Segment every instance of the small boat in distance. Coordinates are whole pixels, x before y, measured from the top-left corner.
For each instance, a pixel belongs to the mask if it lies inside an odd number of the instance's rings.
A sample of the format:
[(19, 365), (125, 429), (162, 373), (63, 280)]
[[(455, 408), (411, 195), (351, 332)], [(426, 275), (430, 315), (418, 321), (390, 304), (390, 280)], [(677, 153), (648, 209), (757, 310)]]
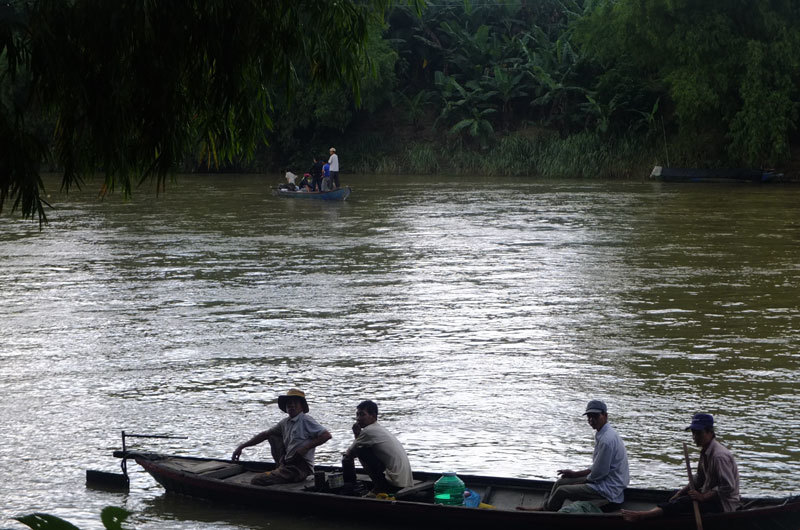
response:
[[(274, 464), (179, 456), (135, 451), (116, 451), (113, 456), (134, 460), (169, 492), (183, 494), (221, 503), (247, 505), (252, 509), (270, 512), (283, 510), (303, 516), (313, 513), (321, 517), (358, 521), (389, 522), (419, 528), (441, 528), (525, 530), (540, 528), (551, 530), (626, 530), (630, 529), (667, 530), (696, 528), (692, 514), (650, 519), (636, 523), (625, 522), (619, 511), (608, 513), (567, 513), (518, 510), (519, 506), (529, 507), (539, 506), (554, 483), (548, 481), (468, 475), (459, 475), (473, 494), (480, 496), (480, 507), (446, 506), (434, 503), (434, 485), (439, 473), (413, 472), (414, 485), (401, 490), (387, 500), (361, 497), (371, 484), (362, 470), (358, 470), (356, 483), (341, 483), (341, 468), (330, 466), (315, 466), (316, 473), (303, 482), (265, 486), (253, 485), (250, 480), (260, 473), (274, 468)], [(743, 498), (744, 507), (738, 511), (703, 515), (704, 530), (795, 529), (800, 528), (800, 496), (778, 498)], [(627, 488), (623, 508), (638, 510), (647, 509), (667, 500), (674, 491)]]
[(278, 188), (274, 191), (278, 196), (292, 198), (312, 199), (330, 201), (344, 201), (351, 195), (351, 188), (347, 186), (332, 190), (319, 192), (313, 191), (292, 190), (283, 188)]
[(664, 182), (769, 182), (782, 176), (782, 174), (770, 171), (751, 169), (710, 169), (688, 168), (672, 168), (659, 166), (655, 166), (650, 175), (651, 179), (658, 180)]

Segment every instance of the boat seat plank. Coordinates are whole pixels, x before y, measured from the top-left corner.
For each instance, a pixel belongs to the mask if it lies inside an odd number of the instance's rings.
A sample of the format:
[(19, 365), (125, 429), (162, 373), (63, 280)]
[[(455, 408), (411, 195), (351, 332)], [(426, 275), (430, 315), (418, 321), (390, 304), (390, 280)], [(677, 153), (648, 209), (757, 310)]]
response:
[(541, 506), (545, 497), (542, 492), (518, 489), (494, 488), (490, 503), (499, 509), (515, 510), (517, 506), (522, 506), (530, 508)]
[(213, 470), (207, 472), (201, 473), (204, 477), (213, 478), (222, 480), (242, 473), (245, 471), (244, 467), (238, 464), (230, 464), (225, 467)]
[(312, 476), (310, 482), (307, 478), (305, 481), (293, 483), (276, 484), (263, 487), (273, 490), (289, 491), (298, 492), (307, 491), (307, 488), (313, 488), (314, 484), (313, 476)]
[(436, 481), (430, 480), (432, 481), (415, 481), (415, 484), (412, 486), (404, 488), (395, 493), (394, 495), (396, 499), (400, 499), (409, 497), (416, 494), (433, 488)]
[(244, 469), (243, 472), (238, 474), (227, 477), (224, 480), (231, 483), (250, 485), (252, 480), (256, 476), (260, 474), (260, 473)]
[(164, 465), (173, 469), (198, 474), (203, 474), (229, 467), (231, 464), (227, 462), (215, 461), (197, 461), (174, 458), (165, 460)]

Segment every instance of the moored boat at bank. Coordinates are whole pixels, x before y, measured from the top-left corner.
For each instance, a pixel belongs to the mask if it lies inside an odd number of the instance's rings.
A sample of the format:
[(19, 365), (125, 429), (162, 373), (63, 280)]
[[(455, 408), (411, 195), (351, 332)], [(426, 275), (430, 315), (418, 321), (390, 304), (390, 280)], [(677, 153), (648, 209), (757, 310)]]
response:
[[(501, 528), (505, 530), (539, 528), (561, 530), (636, 528), (663, 529), (696, 528), (693, 515), (654, 519), (633, 523), (624, 521), (619, 512), (605, 513), (574, 513), (522, 511), (516, 507), (537, 507), (554, 483), (547, 481), (468, 475), (459, 475), (469, 489), (481, 496), (481, 502), (492, 508), (475, 508), (433, 504), (433, 487), (440, 474), (423, 472), (414, 472), (414, 485), (399, 491), (390, 499), (363, 498), (358, 494), (369, 487), (367, 475), (358, 474), (359, 483), (330, 487), (326, 479), (339, 474), (342, 468), (316, 465), (316, 475), (301, 483), (261, 486), (251, 484), (251, 479), (258, 474), (273, 469), (275, 464), (179, 456), (133, 451), (119, 451), (114, 456), (135, 460), (169, 492), (188, 495), (216, 502), (233, 503), (264, 511), (286, 511), (302, 514), (314, 513), (319, 516), (363, 521), (383, 521), (413, 525), (419, 527)], [(796, 530), (800, 524), (800, 496), (780, 498), (745, 498), (743, 509), (735, 512), (703, 515), (703, 527), (707, 530), (730, 530), (760, 528)], [(673, 492), (666, 490), (627, 488), (623, 508), (635, 510), (647, 509), (668, 499)]]
[(673, 168), (669, 167), (655, 166), (650, 175), (651, 179), (667, 182), (769, 182), (778, 179), (782, 174), (773, 172), (755, 169), (711, 169), (689, 168)]

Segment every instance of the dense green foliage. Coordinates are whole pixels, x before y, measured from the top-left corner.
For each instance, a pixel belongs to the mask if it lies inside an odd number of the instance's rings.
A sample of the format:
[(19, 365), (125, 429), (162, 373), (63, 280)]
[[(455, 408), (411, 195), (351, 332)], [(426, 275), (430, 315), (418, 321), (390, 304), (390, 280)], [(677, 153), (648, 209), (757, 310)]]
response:
[[(105, 173), (105, 192), (120, 188), (128, 194), (135, 178), (156, 177), (158, 184), (191, 153), (200, 154), (209, 164), (230, 164), (253, 155), (271, 127), (275, 109), (285, 107), (301, 82), (349, 87), (354, 101), (358, 102), (360, 82), (370, 63), (363, 47), (371, 27), (382, 20), (388, 1), (329, 0), (282, 0), (243, 2), (197, 0), (109, 2), (104, 0), (19, 0), (0, 6), (0, 73), (4, 96), (0, 110), (0, 209), (8, 199), (27, 216), (37, 213), (41, 219), (39, 165), (48, 155), (62, 172), (64, 188), (80, 183), (82, 177), (99, 169)], [(28, 121), (45, 115), (51, 126), (44, 136), (37, 136)]]
[(671, 120), (682, 142), (693, 142), (697, 137), (710, 139), (712, 149), (724, 148), (725, 152), (715, 155), (735, 164), (769, 165), (784, 162), (789, 154), (789, 137), (797, 121), (800, 51), (800, 8), (795, 1), (735, 0), (723, 2), (703, 2), (695, 0), (645, 0), (637, 1), (602, 1), (578, 22), (579, 41), (603, 67), (599, 87), (606, 85), (607, 92), (620, 89), (614, 78), (639, 79), (637, 92), (651, 94), (669, 102)]
[[(267, 165), (275, 167), (288, 162), (306, 164), (312, 152), (324, 152), (326, 142), (336, 145), (350, 170), (378, 172), (434, 172), (535, 175), (640, 175), (655, 163), (692, 166), (739, 166), (772, 167), (789, 164), (797, 115), (800, 48), (799, 8), (790, 1), (753, 0), (713, 3), (685, 0), (560, 0), (485, 2), (442, 0), (428, 6), (420, 16), (401, 5), (392, 10), (381, 42), (371, 41), (368, 51), (388, 41), (396, 52), (393, 75), (386, 76), (381, 96), (392, 81), (395, 94), (381, 106), (359, 112), (340, 97), (337, 115), (347, 122), (310, 118), (313, 135), (295, 135), (294, 153), (302, 153), (303, 159), (282, 158), (283, 144), (274, 143)], [(574, 159), (596, 165), (575, 168)], [(386, 70), (392, 54), (383, 53)]]
[(346, 171), (471, 173), (554, 176), (626, 176), (639, 174), (655, 163), (691, 166), (790, 166), (800, 98), (800, 8), (792, 0), (733, 0), (721, 3), (684, 0), (506, 0), (499, 2), (452, 0), (393, 4), (390, 0), (224, 2), (220, 0), (182, 0), (167, 3), (46, 0), (18, 0), (0, 9), (0, 209), (8, 199), (27, 216), (43, 215), (38, 174), (42, 161), (62, 170), (66, 189), (97, 169), (105, 172), (104, 192), (119, 188), (128, 194), (135, 179), (155, 176), (160, 186), (171, 170), (303, 170), (335, 144)]

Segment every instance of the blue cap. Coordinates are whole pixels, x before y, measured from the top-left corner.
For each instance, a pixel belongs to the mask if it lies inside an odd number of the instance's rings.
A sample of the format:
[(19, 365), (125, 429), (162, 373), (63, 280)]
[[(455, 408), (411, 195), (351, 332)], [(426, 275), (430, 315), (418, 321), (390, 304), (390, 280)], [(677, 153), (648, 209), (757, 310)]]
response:
[(691, 430), (705, 430), (713, 427), (714, 423), (713, 416), (709, 414), (698, 413), (693, 416), (691, 425), (685, 428), (686, 431)]
[(585, 415), (592, 413), (598, 413), (607, 414), (607, 408), (606, 404), (602, 401), (598, 400), (591, 400), (587, 405), (586, 410), (584, 414)]

